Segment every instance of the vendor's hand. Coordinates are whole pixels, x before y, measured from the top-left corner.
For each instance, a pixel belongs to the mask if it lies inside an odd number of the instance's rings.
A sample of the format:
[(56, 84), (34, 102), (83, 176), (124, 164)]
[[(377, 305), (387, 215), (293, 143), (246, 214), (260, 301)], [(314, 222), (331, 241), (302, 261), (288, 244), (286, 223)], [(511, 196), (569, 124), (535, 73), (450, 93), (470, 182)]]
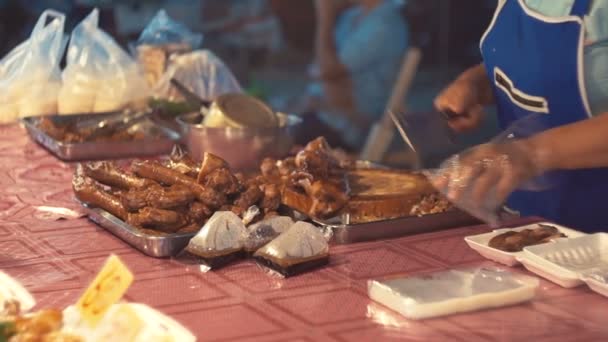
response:
[(535, 177), (545, 172), (538, 161), (537, 148), (527, 140), (519, 140), (499, 143), (489, 143), (475, 147), (449, 159), (438, 172), (429, 177), (434, 186), (450, 200), (457, 205), (461, 205), (475, 211), (496, 210), (505, 202), (509, 195), (521, 185)]
[(455, 132), (464, 132), (478, 128), (484, 117), (484, 111), (483, 107), (480, 103), (477, 86), (474, 81), (466, 79), (457, 79), (441, 92), (434, 102), (435, 108), (440, 112), (457, 114), (447, 121), (449, 125)]

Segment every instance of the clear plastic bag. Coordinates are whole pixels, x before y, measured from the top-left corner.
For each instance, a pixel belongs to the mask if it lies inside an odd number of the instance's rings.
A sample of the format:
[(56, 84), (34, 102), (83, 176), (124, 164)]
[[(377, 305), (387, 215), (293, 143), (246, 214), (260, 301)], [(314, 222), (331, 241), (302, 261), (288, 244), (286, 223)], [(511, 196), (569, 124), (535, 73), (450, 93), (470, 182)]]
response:
[(28, 40), (19, 45), (0, 61), (0, 123), (9, 123), (20, 117), (35, 115), (45, 115), (57, 113), (57, 98), (61, 84), (59, 64), (63, 56), (68, 39), (64, 35), (65, 15), (52, 10), (47, 10), (42, 13), (35, 26)]
[(187, 54), (171, 56), (168, 68), (155, 87), (154, 94), (156, 98), (179, 102), (183, 100), (183, 96), (171, 83), (171, 79), (175, 79), (203, 99), (212, 101), (217, 97), (223, 94), (230, 93), (241, 93), (242, 89), (239, 83), (228, 67), (214, 54), (208, 50), (199, 50)]
[(59, 114), (103, 112), (116, 111), (145, 100), (149, 93), (143, 74), (138, 65), (108, 34), (98, 28), (99, 12), (97, 8), (73, 30), (68, 51), (67, 66), (63, 73), (63, 86), (59, 95)]
[(149, 86), (154, 87), (162, 76), (167, 67), (169, 57), (173, 54), (187, 53), (200, 47), (203, 39), (203, 35), (193, 33), (184, 25), (171, 19), (167, 14), (165, 10), (160, 10), (142, 32), (138, 40), (135, 44), (136, 48), (133, 52), (137, 57), (139, 62), (144, 68)]
[[(499, 226), (503, 216), (502, 207), (506, 198), (502, 186), (501, 180), (505, 178), (520, 179), (525, 181), (512, 190), (544, 191), (559, 185), (562, 181), (562, 174), (558, 172), (542, 173), (538, 167), (533, 148), (526, 142), (526, 138), (552, 127), (548, 120), (546, 114), (531, 114), (516, 121), (503, 132), (490, 142), (470, 149), (449, 158), (437, 169), (426, 171), (425, 174), (435, 186), (439, 192), (447, 197), (458, 207), (476, 217), (495, 227)], [(481, 196), (479, 192), (481, 176), (492, 175), (494, 182), (485, 182), (484, 187), (489, 188)]]

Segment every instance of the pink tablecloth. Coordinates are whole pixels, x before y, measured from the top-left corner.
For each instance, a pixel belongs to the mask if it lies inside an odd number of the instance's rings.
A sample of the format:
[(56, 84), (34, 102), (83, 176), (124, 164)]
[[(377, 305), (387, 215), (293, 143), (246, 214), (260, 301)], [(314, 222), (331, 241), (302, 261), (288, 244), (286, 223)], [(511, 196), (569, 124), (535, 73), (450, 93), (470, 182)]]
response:
[[(529, 340), (590, 341), (608, 340), (608, 300), (585, 288), (565, 289), (545, 281), (537, 299), (528, 304), (419, 322), (409, 321), (369, 301), (366, 295), (367, 279), (399, 274), (419, 274), (447, 268), (491, 264), (467, 247), (463, 240), (466, 235), (487, 231), (486, 227), (470, 227), (391, 240), (332, 247), (331, 265), (318, 271), (285, 280), (270, 277), (252, 263), (245, 261), (216, 272), (202, 273), (195, 267), (182, 265), (172, 260), (163, 260), (146, 257), (86, 219), (69, 219), (57, 221), (41, 207), (62, 207), (75, 208), (70, 187), (72, 167), (57, 160), (28, 139), (18, 126), (2, 126), (0, 132), (0, 269), (17, 278), (33, 292), (41, 307), (63, 307), (74, 302), (110, 253), (116, 253), (127, 263), (136, 275), (136, 280), (126, 296), (128, 300), (147, 303), (178, 319), (203, 340), (224, 341), (311, 341), (420, 340), (424, 341)], [(514, 268), (518, 272), (527, 272), (520, 268)]]

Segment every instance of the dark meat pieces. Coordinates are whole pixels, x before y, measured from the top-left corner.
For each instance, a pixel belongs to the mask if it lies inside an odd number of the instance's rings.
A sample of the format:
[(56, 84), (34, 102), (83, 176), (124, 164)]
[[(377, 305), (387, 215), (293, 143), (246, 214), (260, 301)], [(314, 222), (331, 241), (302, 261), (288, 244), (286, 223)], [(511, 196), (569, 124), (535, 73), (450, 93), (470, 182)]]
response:
[(185, 186), (180, 184), (175, 184), (168, 188), (157, 185), (145, 189), (137, 190), (133, 189), (126, 193), (122, 197), (123, 203), (128, 210), (132, 212), (148, 206), (151, 207), (163, 209), (170, 209), (188, 205), (196, 198), (195, 193)]
[(162, 231), (168, 233), (172, 233), (183, 227), (187, 224), (186, 218), (179, 212), (155, 208), (147, 207), (141, 210), (137, 213), (128, 215), (128, 223), (137, 227), (150, 228)]
[(240, 194), (238, 198), (234, 201), (234, 205), (245, 210), (251, 206), (255, 204), (260, 200), (261, 200), (264, 194), (259, 186), (252, 185), (248, 187), (244, 192)]
[(219, 168), (210, 172), (205, 178), (203, 182), (204, 186), (226, 194), (231, 195), (236, 194), (240, 189), (240, 184), (238, 180), (228, 169), (224, 168)]
[(494, 237), (489, 241), (488, 246), (497, 249), (508, 252), (517, 252), (522, 251), (524, 247), (550, 242), (552, 240), (558, 238), (566, 237), (566, 235), (562, 234), (557, 228), (545, 225), (539, 225), (539, 227), (534, 229), (525, 229), (519, 232), (513, 231), (509, 231)]
[(263, 176), (268, 179), (276, 179), (280, 178), (280, 174), (279, 169), (277, 166), (277, 162), (275, 159), (269, 158), (265, 158), (262, 162), (260, 168), (260, 170)]
[(148, 187), (156, 183), (149, 179), (143, 179), (127, 173), (119, 169), (114, 163), (102, 161), (103, 162), (94, 162), (83, 164), (83, 170), (85, 175), (103, 184), (114, 187), (127, 190), (130, 189), (139, 189)]
[(73, 183), (73, 189), (76, 196), (79, 200), (85, 203), (105, 210), (111, 214), (123, 220), (127, 219), (127, 211), (118, 197), (115, 196), (106, 192), (91, 179), (83, 176), (77, 173), (74, 178)]
[(278, 185), (274, 184), (264, 184), (262, 187), (263, 193), (263, 197), (260, 202), (260, 207), (266, 212), (277, 211), (281, 203), (281, 193)]
[(195, 201), (190, 204), (188, 214), (190, 220), (194, 222), (201, 223), (210, 217), (214, 213), (211, 209), (202, 203), (198, 202), (199, 201)]
[(211, 153), (205, 152), (203, 158), (201, 165), (200, 171), (197, 177), (197, 182), (201, 184), (205, 184), (204, 183), (205, 178), (215, 170), (220, 168), (229, 169), (229, 166), (227, 162), (221, 158)]

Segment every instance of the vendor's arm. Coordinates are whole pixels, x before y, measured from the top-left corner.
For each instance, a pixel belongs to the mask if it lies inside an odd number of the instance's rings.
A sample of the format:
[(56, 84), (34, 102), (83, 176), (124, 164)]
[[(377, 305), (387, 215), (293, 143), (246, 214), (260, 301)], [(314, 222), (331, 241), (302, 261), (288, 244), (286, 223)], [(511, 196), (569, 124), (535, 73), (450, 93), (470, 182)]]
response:
[(548, 130), (529, 139), (529, 142), (535, 152), (538, 166), (543, 171), (562, 169), (578, 169), (604, 167), (608, 167), (608, 115), (600, 115), (590, 119)]
[(488, 105), (494, 103), (494, 99), (492, 87), (483, 64), (479, 64), (467, 70), (463, 73), (446, 88), (442, 92), (435, 100), (435, 106), (437, 110), (444, 112), (451, 112), (459, 115), (449, 121), (451, 128), (458, 132), (468, 131), (478, 127), (483, 119), (483, 108)]

